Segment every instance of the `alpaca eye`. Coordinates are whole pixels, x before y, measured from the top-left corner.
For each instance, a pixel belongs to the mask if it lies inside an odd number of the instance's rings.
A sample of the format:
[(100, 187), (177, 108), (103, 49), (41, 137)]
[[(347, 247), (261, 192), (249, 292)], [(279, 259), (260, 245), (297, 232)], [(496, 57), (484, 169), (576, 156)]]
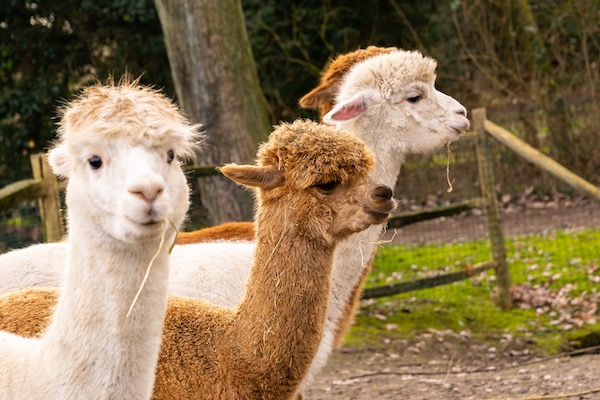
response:
[(172, 150), (168, 150), (167, 155), (167, 163), (171, 164), (174, 158), (174, 151)]
[(98, 169), (102, 166), (103, 163), (101, 157), (96, 155), (92, 155), (88, 160), (89, 163), (92, 168), (93, 169), (97, 170)]
[(420, 93), (419, 95), (413, 96), (407, 98), (407, 101), (411, 103), (416, 103), (422, 99), (423, 97)]
[(334, 190), (340, 183), (339, 181), (331, 181), (324, 183), (315, 185), (316, 188), (321, 192), (325, 194), (327, 194)]

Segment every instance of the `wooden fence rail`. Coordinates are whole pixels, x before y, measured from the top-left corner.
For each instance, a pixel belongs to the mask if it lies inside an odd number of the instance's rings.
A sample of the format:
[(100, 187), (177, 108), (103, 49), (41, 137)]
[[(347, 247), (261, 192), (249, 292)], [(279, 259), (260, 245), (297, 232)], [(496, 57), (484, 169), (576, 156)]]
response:
[(485, 120), (484, 127), (486, 132), (507, 147), (531, 163), (551, 174), (584, 195), (588, 195), (600, 202), (600, 188), (587, 181), (536, 149), (514, 135), (512, 133), (488, 120)]
[(365, 288), (362, 294), (362, 299), (368, 299), (380, 297), (385, 297), (397, 294), (430, 288), (460, 281), (470, 278), (488, 270), (496, 268), (496, 264), (493, 260), (477, 264), (463, 270), (444, 274), (407, 281), (373, 287)]
[[(448, 206), (417, 212), (394, 215), (388, 223), (389, 227), (396, 228), (423, 221), (444, 216), (449, 216), (475, 208), (485, 208), (491, 245), (491, 260), (469, 267), (464, 270), (415, 280), (364, 289), (363, 298), (380, 297), (442, 285), (466, 279), (493, 268), (497, 277), (499, 292), (499, 305), (504, 309), (511, 308), (511, 299), (509, 291), (510, 279), (499, 212), (495, 190), (493, 164), (488, 145), (489, 135), (535, 165), (570, 185), (575, 189), (600, 201), (600, 189), (576, 175), (558, 163), (524, 142), (508, 131), (487, 120), (484, 107), (472, 111), (472, 130), (470, 134), (464, 135), (461, 140), (475, 139), (475, 144), (481, 190), (481, 197), (469, 199)], [(61, 216), (59, 191), (64, 187), (51, 172), (44, 155), (38, 154), (31, 157), (31, 161), (34, 178), (15, 182), (0, 189), (0, 211), (12, 208), (22, 202), (38, 199), (43, 221), (45, 240), (49, 242), (60, 240), (65, 232)], [(185, 171), (192, 177), (198, 178), (219, 174), (215, 166), (197, 166), (185, 166)]]

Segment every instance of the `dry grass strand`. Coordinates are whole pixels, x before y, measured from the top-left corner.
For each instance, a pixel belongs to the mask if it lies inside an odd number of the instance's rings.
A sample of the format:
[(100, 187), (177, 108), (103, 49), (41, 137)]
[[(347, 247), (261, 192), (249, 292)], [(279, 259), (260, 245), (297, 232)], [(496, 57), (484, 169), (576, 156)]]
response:
[[(150, 261), (143, 279), (137, 292), (132, 302), (126, 315), (126, 319), (129, 317), (144, 287), (150, 272), (151, 268), (163, 247), (168, 226), (166, 223), (167, 220), (176, 232), (178, 231), (174, 224), (170, 219), (162, 220), (164, 227), (159, 245), (155, 253)], [(173, 241), (168, 250), (169, 255), (170, 254), (176, 242), (177, 233), (176, 234)]]
[(447, 142), (447, 158), (446, 175), (448, 186), (447, 192), (450, 193), (453, 191), (453, 186), (452, 186), (455, 180), (455, 179), (450, 180), (449, 172), (450, 166), (450, 156), (451, 152), (450, 148), (451, 142)]

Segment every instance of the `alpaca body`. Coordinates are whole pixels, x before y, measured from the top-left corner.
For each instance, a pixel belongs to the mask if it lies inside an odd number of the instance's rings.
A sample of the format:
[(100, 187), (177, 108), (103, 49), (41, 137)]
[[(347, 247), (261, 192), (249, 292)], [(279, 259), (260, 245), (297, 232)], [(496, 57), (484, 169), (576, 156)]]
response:
[[(49, 153), (49, 160), (54, 172), (69, 179), (66, 191), (69, 233), (78, 241), (69, 241), (66, 249), (64, 286), (48, 327), (38, 339), (27, 339), (5, 332), (0, 332), (0, 399), (48, 399), (52, 400), (107, 399), (149, 399), (152, 391), (164, 317), (166, 311), (169, 268), (166, 242), (173, 242), (175, 233), (166, 220), (178, 226), (182, 223), (188, 208), (188, 188), (185, 176), (177, 161), (173, 162), (174, 154), (192, 154), (197, 134), (195, 128), (182, 119), (177, 110), (166, 97), (125, 78), (119, 85), (93, 86), (84, 90), (83, 94), (64, 109), (59, 128), (59, 140)], [(129, 315), (127, 314), (151, 262), (146, 283)]]
[(64, 283), (64, 275), (67, 262), (68, 241), (54, 243), (42, 243), (28, 246), (20, 249), (16, 249), (0, 255), (0, 269), (2, 273), (0, 292), (6, 293), (28, 287), (50, 286), (51, 287), (62, 287)]
[[(169, 281), (169, 293), (178, 296), (195, 297), (216, 305), (232, 308), (239, 304), (249, 279), (256, 243), (253, 241), (225, 241), (210, 243), (200, 243), (184, 245), (178, 245), (174, 247), (171, 256), (171, 275)], [(215, 260), (198, 266), (198, 254), (202, 254), (205, 260)], [(198, 296), (198, 287), (213, 288), (206, 291), (203, 296)], [(232, 257), (224, 257), (223, 254), (230, 254)]]
[(233, 241), (253, 241), (255, 238), (255, 231), (253, 223), (241, 222), (229, 222), (220, 225), (201, 229), (196, 231), (188, 232), (180, 232), (177, 237), (176, 244), (188, 244), (228, 240)]

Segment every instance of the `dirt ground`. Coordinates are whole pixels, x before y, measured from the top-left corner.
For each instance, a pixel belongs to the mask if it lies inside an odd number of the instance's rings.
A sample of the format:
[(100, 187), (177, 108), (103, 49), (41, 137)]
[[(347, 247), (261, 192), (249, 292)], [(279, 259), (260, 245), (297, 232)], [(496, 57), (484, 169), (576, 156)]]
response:
[(309, 400), (368, 400), (377, 399), (386, 400), (399, 399), (422, 400), (491, 400), (576, 399), (583, 400), (600, 399), (600, 354), (589, 354), (573, 356), (545, 357), (537, 356), (526, 350), (511, 349), (474, 343), (471, 338), (443, 338), (434, 333), (425, 346), (404, 341), (391, 341), (381, 348), (343, 348), (335, 353), (306, 396)]
[[(306, 395), (308, 400), (325, 400), (342, 399), (346, 400), (397, 399), (424, 400), (501, 400), (570, 399), (586, 400), (600, 399), (600, 356), (598, 348), (594, 354), (565, 355), (553, 357), (545, 357), (532, 353), (525, 342), (520, 342), (508, 337), (476, 340), (466, 333), (431, 331), (409, 340), (381, 338), (381, 343), (373, 346), (346, 346), (335, 352)], [(584, 199), (554, 202), (539, 202), (531, 201), (521, 204), (506, 203), (502, 209), (503, 233), (507, 236), (538, 233), (553, 229), (575, 229), (585, 226), (600, 227), (600, 204)], [(388, 233), (384, 239), (399, 243), (439, 242), (480, 238), (486, 235), (485, 214), (475, 212), (452, 218), (439, 219), (412, 225)]]

